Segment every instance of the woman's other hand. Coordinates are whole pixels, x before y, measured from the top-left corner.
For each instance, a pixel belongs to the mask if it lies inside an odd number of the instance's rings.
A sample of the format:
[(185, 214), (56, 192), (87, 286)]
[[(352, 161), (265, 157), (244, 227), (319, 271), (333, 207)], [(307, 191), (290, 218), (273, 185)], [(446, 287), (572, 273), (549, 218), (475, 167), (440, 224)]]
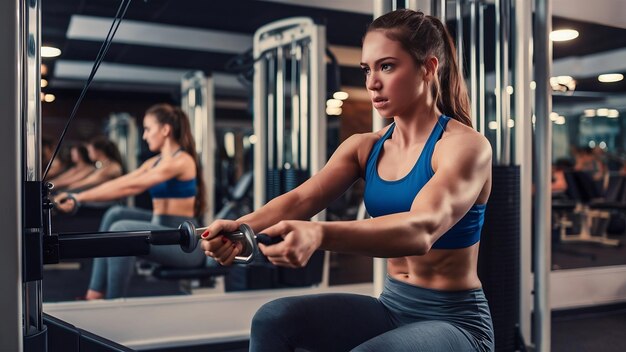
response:
[(64, 192), (59, 194), (54, 197), (55, 208), (65, 213), (69, 213), (73, 211), (76, 207), (76, 203), (75, 198), (71, 197), (69, 193)]
[(300, 268), (305, 266), (313, 254), (321, 245), (323, 233), (321, 224), (316, 222), (306, 221), (287, 220), (278, 223), (261, 232), (271, 237), (281, 236), (284, 240), (276, 245), (267, 246), (259, 243), (259, 248), (263, 254), (267, 257), (270, 262), (276, 265), (293, 268)]

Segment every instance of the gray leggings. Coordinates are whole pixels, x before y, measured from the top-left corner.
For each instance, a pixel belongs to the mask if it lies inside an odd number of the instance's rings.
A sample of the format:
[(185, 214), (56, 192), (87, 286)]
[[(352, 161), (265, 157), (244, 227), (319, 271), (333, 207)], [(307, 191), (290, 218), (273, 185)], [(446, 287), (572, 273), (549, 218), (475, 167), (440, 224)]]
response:
[(325, 294), (283, 298), (267, 303), (253, 317), (250, 344), (250, 352), (266, 351), (279, 352), (301, 349), (312, 351), (417, 351), (439, 352), (494, 351), (494, 338), (489, 308), (482, 289), (449, 292), (418, 287), (387, 277), (384, 290), (379, 299), (368, 296), (349, 294)]
[[(154, 215), (148, 210), (118, 206), (114, 206), (105, 213), (100, 226), (100, 231), (125, 231), (158, 230), (176, 228), (183, 222), (188, 220), (196, 223), (194, 219), (180, 216)], [(93, 266), (89, 289), (104, 293), (107, 299), (126, 296), (130, 280), (133, 274), (136, 257), (111, 257), (107, 258), (95, 258)], [(168, 245), (166, 246), (151, 246), (149, 254), (141, 257), (167, 266), (180, 267), (196, 267), (201, 265), (207, 260), (199, 245), (193, 253), (186, 253), (177, 245)]]

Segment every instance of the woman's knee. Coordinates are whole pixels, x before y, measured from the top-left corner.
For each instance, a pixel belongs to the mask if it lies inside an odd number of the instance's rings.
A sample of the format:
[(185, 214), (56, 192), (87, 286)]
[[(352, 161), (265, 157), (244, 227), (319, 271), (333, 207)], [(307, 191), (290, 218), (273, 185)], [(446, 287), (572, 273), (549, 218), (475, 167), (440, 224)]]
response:
[(102, 218), (101, 225), (101, 231), (110, 231), (112, 224), (123, 217), (125, 206), (116, 205), (109, 208), (105, 213)]
[(298, 323), (294, 313), (297, 309), (293, 309), (294, 302), (293, 298), (281, 298), (265, 304), (256, 312), (252, 320), (252, 329), (255, 330), (260, 329), (267, 330), (280, 331), (292, 324)]
[(141, 226), (141, 222), (140, 222), (133, 220), (120, 220), (111, 224), (109, 231), (115, 232), (118, 231), (127, 231), (146, 230), (146, 225)]

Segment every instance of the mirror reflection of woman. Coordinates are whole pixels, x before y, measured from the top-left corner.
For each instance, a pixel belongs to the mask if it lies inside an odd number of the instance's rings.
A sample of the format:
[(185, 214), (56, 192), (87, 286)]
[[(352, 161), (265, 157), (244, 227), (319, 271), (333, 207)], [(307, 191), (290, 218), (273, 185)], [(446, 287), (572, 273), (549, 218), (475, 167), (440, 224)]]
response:
[(114, 143), (101, 135), (92, 139), (87, 145), (88, 157), (94, 163), (95, 171), (89, 174), (88, 176), (69, 185), (68, 189), (75, 191), (85, 190), (121, 176), (124, 172), (122, 159), (118, 150)]
[(83, 179), (95, 171), (95, 167), (89, 157), (88, 149), (83, 144), (78, 144), (71, 147), (70, 154), (72, 165), (68, 170), (51, 180), (49, 181), (54, 184), (54, 190), (60, 190), (68, 188), (72, 188), (73, 184)]
[[(123, 231), (156, 230), (178, 227), (183, 221), (191, 221), (197, 225), (197, 219), (203, 214), (206, 204), (204, 186), (188, 118), (181, 109), (167, 104), (158, 104), (148, 109), (143, 120), (143, 138), (147, 143), (150, 150), (159, 154), (147, 160), (135, 171), (86, 191), (74, 194), (64, 194), (57, 197), (57, 207), (70, 212), (79, 202), (108, 201), (135, 195), (149, 190), (152, 197), (153, 211), (119, 206), (111, 207), (104, 216), (100, 226), (100, 231)], [(134, 271), (135, 257), (95, 258), (90, 285), (85, 297), (87, 299), (115, 298), (126, 296), (130, 280)], [(183, 267), (198, 267), (204, 262), (205, 258), (200, 248), (190, 254), (184, 253), (178, 245), (170, 246), (152, 246), (148, 255), (142, 258), (168, 266)]]

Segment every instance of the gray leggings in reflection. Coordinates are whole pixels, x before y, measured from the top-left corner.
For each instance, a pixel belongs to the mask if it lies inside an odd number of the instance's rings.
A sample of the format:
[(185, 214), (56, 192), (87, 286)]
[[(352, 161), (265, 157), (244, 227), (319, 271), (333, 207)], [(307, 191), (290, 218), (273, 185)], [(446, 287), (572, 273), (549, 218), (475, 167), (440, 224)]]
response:
[(325, 294), (283, 298), (267, 303), (253, 317), (249, 351), (256, 352), (263, 351), (280, 352), (300, 350), (313, 351), (384, 351), (467, 352), (471, 351), (492, 352), (494, 347), (494, 338), (489, 308), (482, 289), (448, 292), (414, 286), (388, 277), (383, 292), (379, 298), (352, 294)]
[[(183, 222), (188, 220), (197, 223), (193, 218), (163, 215), (153, 215), (151, 211), (142, 209), (119, 206), (114, 206), (105, 213), (100, 226), (100, 232), (113, 231), (125, 231), (158, 230), (176, 228)], [(120, 257), (98, 258), (94, 260), (89, 289), (104, 293), (107, 299), (126, 296), (128, 288), (134, 269), (136, 257)], [(199, 245), (193, 253), (186, 253), (177, 245), (168, 245), (166, 246), (150, 246), (150, 254), (141, 257), (167, 266), (178, 267), (196, 267), (202, 265), (206, 258)]]

